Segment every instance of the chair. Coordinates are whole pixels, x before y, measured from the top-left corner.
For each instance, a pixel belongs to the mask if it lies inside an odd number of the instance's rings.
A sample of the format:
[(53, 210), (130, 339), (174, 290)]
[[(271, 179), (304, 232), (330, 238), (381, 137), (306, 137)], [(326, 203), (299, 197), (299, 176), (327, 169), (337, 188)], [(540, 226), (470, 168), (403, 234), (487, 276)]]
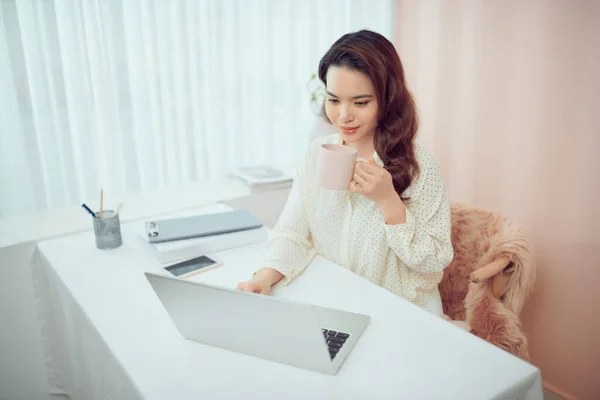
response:
[(528, 343), (519, 316), (524, 304), (534, 285), (536, 274), (532, 246), (523, 231), (499, 214), (461, 204), (451, 204), (452, 238), (454, 257), (450, 265), (446, 268), (439, 286), (445, 317), (475, 335), (529, 362)]

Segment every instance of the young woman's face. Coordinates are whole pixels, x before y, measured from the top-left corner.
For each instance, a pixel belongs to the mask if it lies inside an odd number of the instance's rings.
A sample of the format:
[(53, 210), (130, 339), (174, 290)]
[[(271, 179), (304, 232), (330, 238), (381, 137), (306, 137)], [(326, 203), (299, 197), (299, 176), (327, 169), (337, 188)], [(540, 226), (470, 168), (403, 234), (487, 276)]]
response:
[(362, 143), (373, 138), (377, 125), (378, 106), (373, 85), (369, 77), (361, 72), (342, 67), (331, 67), (327, 71), (327, 89), (326, 114), (330, 121), (340, 132), (345, 144)]

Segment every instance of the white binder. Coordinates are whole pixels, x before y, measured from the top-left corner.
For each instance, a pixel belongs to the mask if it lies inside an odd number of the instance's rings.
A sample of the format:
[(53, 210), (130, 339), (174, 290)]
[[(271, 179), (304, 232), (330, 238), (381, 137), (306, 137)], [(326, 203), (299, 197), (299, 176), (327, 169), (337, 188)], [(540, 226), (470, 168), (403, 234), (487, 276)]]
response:
[(178, 240), (210, 236), (259, 228), (263, 226), (258, 219), (247, 210), (237, 210), (225, 212), (199, 215), (194, 216), (145, 222), (145, 230), (148, 242), (153, 243), (159, 243)]

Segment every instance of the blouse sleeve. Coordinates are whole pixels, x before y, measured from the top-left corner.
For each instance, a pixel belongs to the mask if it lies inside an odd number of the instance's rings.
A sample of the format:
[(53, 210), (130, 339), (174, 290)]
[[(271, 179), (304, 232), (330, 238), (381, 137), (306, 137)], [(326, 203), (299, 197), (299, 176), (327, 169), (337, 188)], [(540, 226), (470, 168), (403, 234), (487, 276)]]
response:
[(306, 166), (307, 160), (305, 159), (298, 169), (286, 204), (278, 221), (270, 234), (265, 247), (261, 267), (275, 269), (285, 276), (280, 282), (281, 285), (286, 285), (301, 272), (312, 260), (316, 252), (310, 236), (310, 230), (305, 203), (306, 199), (307, 187), (309, 180), (306, 175)]
[(451, 239), (451, 220), (449, 199), (442, 177), (439, 166), (433, 157), (429, 157), (421, 168), (421, 173), (417, 181), (421, 180), (422, 184), (417, 184), (417, 193), (408, 203), (406, 207), (406, 220), (404, 224), (389, 225), (385, 226), (387, 240), (389, 245), (401, 262), (408, 268), (420, 273), (429, 274), (441, 273), (450, 263), (454, 257)]

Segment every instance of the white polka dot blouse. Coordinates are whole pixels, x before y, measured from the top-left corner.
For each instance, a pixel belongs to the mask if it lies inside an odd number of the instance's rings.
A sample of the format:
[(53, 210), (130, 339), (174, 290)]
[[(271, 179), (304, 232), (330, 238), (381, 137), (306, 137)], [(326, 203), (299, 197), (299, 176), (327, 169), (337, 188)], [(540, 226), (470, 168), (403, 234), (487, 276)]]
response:
[[(310, 144), (304, 160), (298, 168), (290, 194), (284, 209), (267, 242), (260, 267), (272, 268), (284, 274), (281, 284), (286, 285), (309, 265), (314, 256), (318, 254), (356, 273), (374, 283), (418, 305), (422, 306), (434, 298), (444, 270), (453, 258), (449, 199), (437, 161), (433, 156), (417, 145), (416, 154), (421, 172), (402, 195), (411, 199), (405, 202), (406, 212), (406, 224), (387, 225), (377, 204), (361, 195), (347, 191), (336, 191), (323, 188), (316, 184), (316, 170), (320, 146), (324, 143), (342, 143), (341, 135), (337, 134), (319, 138)], [(381, 159), (375, 154), (375, 161), (382, 167)]]

